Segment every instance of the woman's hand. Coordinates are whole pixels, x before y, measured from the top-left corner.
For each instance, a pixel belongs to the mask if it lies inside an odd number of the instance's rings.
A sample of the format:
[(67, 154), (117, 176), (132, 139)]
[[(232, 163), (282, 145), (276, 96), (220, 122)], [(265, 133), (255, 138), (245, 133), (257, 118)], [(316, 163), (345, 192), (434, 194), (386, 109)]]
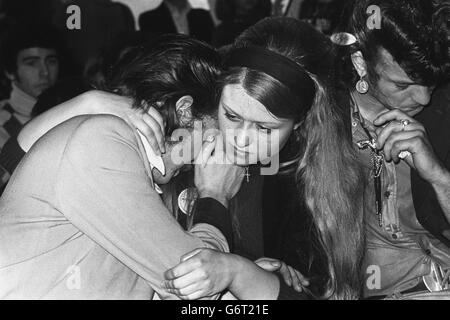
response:
[(244, 168), (228, 163), (227, 162), (224, 153), (222, 149), (223, 145), (220, 134), (214, 138), (216, 142), (207, 144), (201, 150), (195, 162), (195, 185), (197, 188), (200, 197), (211, 197), (221, 202), (226, 207), (228, 207), (228, 203), (231, 198), (234, 197), (239, 190), (244, 177)]
[(180, 264), (165, 273), (165, 280), (162, 284), (162, 288), (165, 289), (183, 299), (191, 300), (211, 296), (229, 290), (231, 294), (227, 294), (227, 298), (236, 298), (242, 300), (255, 299), (259, 300), (276, 299), (279, 293), (279, 280), (276, 275), (261, 268), (252, 261), (240, 256), (234, 254), (224, 253), (209, 249), (197, 249), (182, 257)]
[(192, 300), (210, 296), (220, 293), (228, 288), (233, 280), (238, 267), (234, 255), (221, 252), (209, 249), (197, 249), (181, 257), (181, 263), (169, 270), (165, 274), (165, 280), (162, 284), (163, 289), (165, 289), (169, 292), (176, 295), (180, 298), (186, 300)]
[(309, 286), (309, 280), (305, 277), (298, 271), (292, 267), (288, 265), (282, 261), (275, 259), (264, 257), (254, 261), (257, 265), (267, 271), (274, 272), (279, 272), (282, 276), (287, 285), (291, 286), (298, 292), (302, 292), (304, 287)]

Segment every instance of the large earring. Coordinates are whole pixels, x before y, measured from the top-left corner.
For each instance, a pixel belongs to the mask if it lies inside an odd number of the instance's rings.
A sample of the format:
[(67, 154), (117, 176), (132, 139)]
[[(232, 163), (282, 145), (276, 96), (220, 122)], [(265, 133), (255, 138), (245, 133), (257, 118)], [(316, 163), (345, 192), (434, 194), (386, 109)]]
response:
[(367, 93), (369, 89), (369, 85), (368, 82), (361, 77), (359, 81), (358, 81), (356, 85), (356, 89), (359, 93), (364, 94), (366, 94)]

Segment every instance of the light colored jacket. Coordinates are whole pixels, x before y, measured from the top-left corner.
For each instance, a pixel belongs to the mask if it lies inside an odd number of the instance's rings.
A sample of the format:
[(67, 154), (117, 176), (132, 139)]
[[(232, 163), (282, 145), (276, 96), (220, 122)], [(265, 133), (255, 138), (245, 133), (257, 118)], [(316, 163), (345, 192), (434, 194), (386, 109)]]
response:
[(54, 128), (40, 139), (25, 156), (15, 171), (0, 201), (0, 299), (151, 299), (155, 291), (161, 299), (175, 298), (160, 288), (164, 272), (178, 264), (181, 256), (199, 247), (207, 247), (223, 251), (229, 251), (226, 240), (219, 230), (207, 224), (198, 224), (188, 232), (183, 230), (165, 206), (154, 188), (150, 167), (142, 143), (134, 129), (121, 119), (108, 115), (93, 115), (75, 117)]

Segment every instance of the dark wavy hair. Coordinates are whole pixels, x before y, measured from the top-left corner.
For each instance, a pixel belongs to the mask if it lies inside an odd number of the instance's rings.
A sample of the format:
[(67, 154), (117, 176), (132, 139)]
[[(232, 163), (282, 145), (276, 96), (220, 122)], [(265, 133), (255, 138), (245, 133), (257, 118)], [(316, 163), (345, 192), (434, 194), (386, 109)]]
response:
[(4, 39), (2, 39), (1, 48), (1, 63), (4, 70), (9, 73), (14, 74), (17, 70), (17, 58), (20, 51), (27, 49), (36, 47), (40, 48), (53, 49), (61, 56), (63, 52), (62, 38), (56, 29), (49, 25), (30, 23), (25, 23), (23, 24), (13, 24)]
[[(379, 48), (385, 48), (413, 81), (428, 87), (438, 85), (450, 79), (450, 69), (448, 25), (450, 1), (421, 0), (350, 0), (341, 18), (342, 23), (337, 30), (350, 33), (356, 36), (357, 43), (348, 47), (342, 47), (338, 53), (337, 67), (339, 71), (341, 83), (344, 87), (353, 87), (357, 81), (358, 77), (351, 63), (350, 55), (358, 50), (362, 52), (368, 67), (369, 80), (373, 83), (379, 78), (375, 71), (379, 56)], [(369, 15), (366, 11), (371, 4), (380, 7), (381, 19), (380, 28), (371, 30), (366, 26)]]
[(175, 107), (176, 103), (182, 96), (189, 95), (193, 98), (192, 112), (194, 117), (214, 113), (217, 109), (217, 94), (215, 90), (215, 83), (221, 70), (221, 62), (219, 54), (214, 48), (203, 42), (181, 34), (172, 34), (159, 37), (153, 41), (128, 49), (107, 76), (105, 89), (133, 99), (135, 108), (139, 108), (145, 111), (154, 106), (166, 120), (166, 135), (170, 135), (179, 125)]
[(272, 111), (281, 104), (290, 105), (292, 110), (300, 110), (291, 118), (302, 125), (292, 133), (286, 148), (293, 150), (294, 169), (299, 187), (298, 195), (304, 202), (318, 232), (320, 246), (327, 257), (326, 262), (329, 279), (319, 297), (337, 299), (359, 297), (361, 287), (360, 266), (364, 243), (360, 211), (362, 200), (362, 178), (350, 136), (346, 128), (342, 111), (337, 105), (333, 84), (334, 75), (333, 66), (335, 57), (333, 46), (329, 39), (309, 25), (294, 18), (266, 18), (248, 29), (238, 38), (231, 49), (252, 46), (258, 46), (282, 55), (303, 67), (315, 83), (315, 98), (307, 113), (295, 107), (299, 102), (302, 92), (293, 93), (282, 83), (263, 72), (242, 67), (234, 67), (227, 70), (220, 76), (221, 87), (230, 84), (240, 84), (248, 94)]

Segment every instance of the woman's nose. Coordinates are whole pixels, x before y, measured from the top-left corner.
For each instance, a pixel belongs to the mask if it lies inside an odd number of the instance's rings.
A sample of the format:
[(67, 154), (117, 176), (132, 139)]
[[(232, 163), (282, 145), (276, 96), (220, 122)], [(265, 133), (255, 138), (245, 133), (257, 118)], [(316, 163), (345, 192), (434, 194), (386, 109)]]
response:
[(251, 143), (252, 138), (251, 129), (251, 128), (245, 125), (244, 124), (243, 128), (237, 129), (237, 132), (235, 132), (235, 142), (237, 147), (240, 148), (244, 148), (248, 147)]
[(247, 131), (245, 130), (239, 130), (239, 131), (235, 136), (235, 142), (237, 147), (240, 148), (244, 148), (250, 145), (250, 138)]

